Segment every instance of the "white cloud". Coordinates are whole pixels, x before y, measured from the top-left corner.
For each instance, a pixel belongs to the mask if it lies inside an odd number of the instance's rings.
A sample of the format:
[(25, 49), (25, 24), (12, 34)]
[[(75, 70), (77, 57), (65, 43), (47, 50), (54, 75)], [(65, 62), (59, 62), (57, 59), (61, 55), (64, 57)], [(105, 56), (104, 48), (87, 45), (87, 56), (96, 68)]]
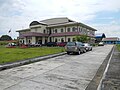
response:
[(112, 24), (111, 22), (108, 24), (100, 24), (92, 25), (98, 29), (99, 30), (95, 33), (105, 33), (107, 37), (119, 37), (120, 39), (120, 25), (118, 24)]
[[(13, 29), (13, 33), (12, 36), (15, 37), (18, 35), (15, 33), (16, 29), (21, 29), (23, 26), (24, 28), (28, 27), (29, 23), (34, 20), (40, 20), (48, 18), (64, 16), (62, 17), (68, 17), (74, 20), (82, 22), (92, 21), (96, 16), (96, 13), (99, 12), (106, 11), (119, 12), (120, 10), (120, 0), (1, 0), (0, 3), (0, 20), (2, 21), (0, 24), (0, 34), (4, 34), (11, 28)], [(115, 20), (114, 22), (111, 23), (115, 23)], [(103, 27), (101, 26), (100, 26), (101, 28)], [(111, 20), (113, 20), (112, 18)], [(106, 29), (105, 27), (104, 29)]]

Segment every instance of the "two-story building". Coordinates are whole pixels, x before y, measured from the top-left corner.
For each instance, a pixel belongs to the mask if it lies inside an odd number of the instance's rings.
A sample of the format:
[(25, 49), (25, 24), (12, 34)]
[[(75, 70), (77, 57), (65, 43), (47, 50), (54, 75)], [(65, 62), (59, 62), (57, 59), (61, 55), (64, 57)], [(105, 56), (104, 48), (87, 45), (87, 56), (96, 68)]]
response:
[(75, 38), (75, 36), (82, 35), (86, 35), (92, 38), (90, 39), (93, 40), (94, 40), (95, 35), (95, 31), (97, 31), (97, 30), (93, 28), (82, 23), (71, 20), (65, 17), (63, 18), (53, 18), (40, 21), (34, 21), (30, 23), (29, 28), (20, 30), (17, 30), (18, 33), (19, 31), (19, 41), (22, 43), (26, 44), (30, 43), (34, 44), (40, 42), (38, 43), (45, 44), (47, 42), (69, 42), (74, 40)]

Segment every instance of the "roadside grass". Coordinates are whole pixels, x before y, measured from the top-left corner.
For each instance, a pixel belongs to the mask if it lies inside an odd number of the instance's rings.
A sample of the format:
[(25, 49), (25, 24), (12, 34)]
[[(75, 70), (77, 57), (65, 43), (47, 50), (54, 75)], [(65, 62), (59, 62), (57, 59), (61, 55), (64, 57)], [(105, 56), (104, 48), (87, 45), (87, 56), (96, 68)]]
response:
[(64, 48), (62, 47), (43, 47), (29, 48), (23, 48), (25, 49), (19, 48), (6, 48), (2, 46), (0, 46), (0, 64), (9, 63), (9, 62), (13, 62), (26, 59), (32, 58), (36, 57), (41, 56), (52, 54), (63, 52), (64, 52)]
[(118, 44), (116, 45), (118, 50), (120, 51), (120, 44)]

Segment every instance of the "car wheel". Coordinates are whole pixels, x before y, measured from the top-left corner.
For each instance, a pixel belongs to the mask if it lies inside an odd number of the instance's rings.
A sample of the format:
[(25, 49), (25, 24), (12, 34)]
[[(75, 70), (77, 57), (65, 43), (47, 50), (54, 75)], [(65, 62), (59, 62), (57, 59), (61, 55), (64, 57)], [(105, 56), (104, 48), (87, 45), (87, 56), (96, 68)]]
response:
[(78, 55), (82, 54), (81, 53), (80, 49), (78, 52)]
[(67, 52), (68, 56), (70, 53), (71, 52)]
[(86, 53), (86, 50), (84, 50), (84, 53)]
[(89, 51), (92, 51), (92, 47), (91, 50)]

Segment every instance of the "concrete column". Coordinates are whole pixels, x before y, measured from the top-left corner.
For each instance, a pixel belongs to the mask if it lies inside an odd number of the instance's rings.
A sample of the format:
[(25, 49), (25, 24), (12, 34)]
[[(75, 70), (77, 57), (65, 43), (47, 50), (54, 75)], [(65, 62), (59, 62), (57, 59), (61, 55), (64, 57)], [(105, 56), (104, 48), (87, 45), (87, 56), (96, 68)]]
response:
[(36, 43), (36, 38), (34, 37), (32, 37), (32, 39), (31, 43), (34, 44)]
[(46, 43), (45, 42), (45, 37), (42, 37), (42, 44)]
[(27, 38), (26, 37), (22, 40), (24, 40), (24, 44), (27, 44)]
[[(65, 25), (65, 34), (67, 32), (66, 27)], [(65, 42), (67, 42), (66, 38), (66, 34), (65, 37)]]

